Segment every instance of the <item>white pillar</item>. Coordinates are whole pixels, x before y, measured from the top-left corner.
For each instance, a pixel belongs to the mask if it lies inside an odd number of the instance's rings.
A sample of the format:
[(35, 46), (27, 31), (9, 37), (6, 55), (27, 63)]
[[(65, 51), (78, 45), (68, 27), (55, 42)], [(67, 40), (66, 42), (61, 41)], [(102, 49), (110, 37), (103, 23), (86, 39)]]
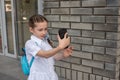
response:
[(44, 1), (42, 0), (38, 0), (38, 14), (44, 15), (43, 14), (43, 10), (44, 6), (43, 8)]

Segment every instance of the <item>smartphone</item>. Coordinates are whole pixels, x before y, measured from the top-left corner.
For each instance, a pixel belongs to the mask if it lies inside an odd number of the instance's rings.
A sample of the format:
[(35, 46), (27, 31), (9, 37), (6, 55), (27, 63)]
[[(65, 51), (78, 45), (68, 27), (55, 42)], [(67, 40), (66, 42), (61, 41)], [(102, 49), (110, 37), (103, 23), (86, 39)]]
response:
[[(62, 28), (58, 30), (58, 33), (61, 39), (63, 39), (65, 35), (66, 32), (67, 34), (67, 29), (66, 28)], [(65, 49), (69, 47), (67, 45), (67, 47)], [(68, 37), (68, 36), (69, 35), (65, 36)]]
[[(61, 39), (63, 39), (65, 35), (66, 32), (67, 34), (67, 29), (66, 28), (62, 28), (58, 30), (58, 33)], [(65, 36), (68, 37), (68, 36), (69, 35)]]

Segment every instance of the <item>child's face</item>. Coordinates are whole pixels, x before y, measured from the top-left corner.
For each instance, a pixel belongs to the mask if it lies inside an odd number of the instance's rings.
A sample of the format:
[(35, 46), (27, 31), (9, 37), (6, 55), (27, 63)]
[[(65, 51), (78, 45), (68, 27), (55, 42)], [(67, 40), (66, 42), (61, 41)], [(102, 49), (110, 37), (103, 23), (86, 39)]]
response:
[(48, 31), (47, 26), (48, 25), (46, 21), (43, 22), (35, 23), (36, 27), (32, 28), (30, 26), (30, 32), (34, 34), (32, 35), (34, 35), (39, 38), (41, 39), (45, 37), (47, 33), (47, 29)]

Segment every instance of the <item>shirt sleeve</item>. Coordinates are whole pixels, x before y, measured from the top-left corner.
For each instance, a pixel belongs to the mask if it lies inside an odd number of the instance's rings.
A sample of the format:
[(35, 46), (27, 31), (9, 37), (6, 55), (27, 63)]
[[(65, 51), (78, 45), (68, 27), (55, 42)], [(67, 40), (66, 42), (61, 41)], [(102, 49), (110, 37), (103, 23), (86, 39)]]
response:
[(29, 42), (26, 42), (25, 46), (26, 50), (26, 54), (30, 54), (35, 57), (36, 55), (41, 49), (36, 43), (32, 41), (27, 41)]

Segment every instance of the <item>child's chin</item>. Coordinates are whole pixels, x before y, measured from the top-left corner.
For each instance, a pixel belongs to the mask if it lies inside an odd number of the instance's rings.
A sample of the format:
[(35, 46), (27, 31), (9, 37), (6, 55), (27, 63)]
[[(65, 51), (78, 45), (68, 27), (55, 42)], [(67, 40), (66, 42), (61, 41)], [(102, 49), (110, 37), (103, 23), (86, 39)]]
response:
[(46, 37), (40, 37), (40, 39), (44, 39)]

